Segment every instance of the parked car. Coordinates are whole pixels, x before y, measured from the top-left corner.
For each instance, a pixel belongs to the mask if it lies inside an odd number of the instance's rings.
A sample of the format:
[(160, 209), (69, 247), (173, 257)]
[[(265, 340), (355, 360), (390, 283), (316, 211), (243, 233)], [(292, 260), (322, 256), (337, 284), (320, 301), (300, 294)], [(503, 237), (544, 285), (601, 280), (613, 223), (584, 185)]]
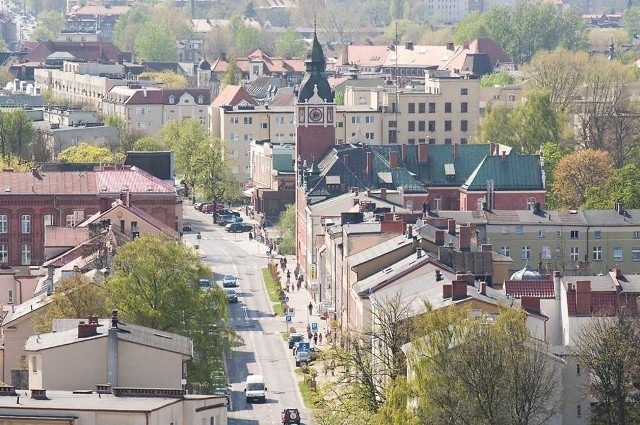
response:
[(240, 217), (240, 213), (237, 211), (230, 210), (226, 209), (222, 209), (222, 210), (217, 211), (218, 215), (232, 215), (238, 217)]
[(283, 425), (295, 424), (299, 425), (301, 423), (300, 420), (300, 414), (297, 408), (288, 408), (284, 410), (283, 410), (281, 414), (281, 421)]
[(211, 288), (211, 281), (207, 278), (200, 278), (199, 281), (199, 286), (200, 290), (205, 291), (210, 290)]
[(222, 226), (226, 226), (227, 224), (234, 223), (242, 223), (243, 219), (241, 217), (237, 217), (232, 215), (227, 215), (229, 216), (223, 216), (226, 217), (218, 221), (218, 224)]
[(296, 343), (298, 342), (302, 342), (304, 339), (304, 335), (300, 333), (291, 333), (288, 338), (288, 343), (289, 349), (293, 349)]
[(235, 289), (226, 289), (226, 294), (228, 298), (228, 302), (231, 303), (238, 303), (238, 294)]
[(302, 363), (309, 363), (310, 361), (310, 355), (308, 351), (304, 351), (298, 350), (295, 356), (295, 363), (296, 367), (300, 367)]
[(204, 213), (209, 214), (213, 213), (213, 206), (211, 203), (207, 203), (203, 205), (202, 206), (200, 210), (200, 211)]
[(227, 288), (228, 287), (233, 287), (237, 286), (237, 278), (231, 275), (226, 275), (223, 277), (222, 284), (223, 282), (223, 287)]
[(234, 233), (241, 232), (248, 232), (253, 230), (253, 226), (243, 223), (230, 223), (225, 226), (225, 230), (228, 232)]
[(232, 218), (236, 217), (230, 214), (221, 214), (223, 215), (218, 215), (216, 218), (216, 223), (220, 225), (225, 225), (229, 223)]
[(192, 229), (191, 224), (187, 223), (186, 222), (183, 226), (183, 232), (188, 232), (192, 231)]

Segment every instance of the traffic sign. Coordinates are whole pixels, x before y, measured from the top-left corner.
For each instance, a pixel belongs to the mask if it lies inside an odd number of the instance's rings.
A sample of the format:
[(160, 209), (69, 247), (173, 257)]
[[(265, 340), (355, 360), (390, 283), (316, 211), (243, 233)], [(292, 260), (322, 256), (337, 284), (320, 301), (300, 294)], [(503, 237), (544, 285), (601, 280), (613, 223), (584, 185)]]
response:
[(316, 322), (312, 322), (311, 325), (311, 330), (315, 332), (318, 330), (318, 324)]
[(291, 322), (292, 320), (292, 316), (288, 315), (286, 315), (285, 318), (286, 318), (286, 322)]
[(310, 351), (310, 342), (299, 342), (297, 348), (298, 346), (298, 351)]
[(295, 315), (295, 307), (287, 307), (285, 314), (294, 317)]

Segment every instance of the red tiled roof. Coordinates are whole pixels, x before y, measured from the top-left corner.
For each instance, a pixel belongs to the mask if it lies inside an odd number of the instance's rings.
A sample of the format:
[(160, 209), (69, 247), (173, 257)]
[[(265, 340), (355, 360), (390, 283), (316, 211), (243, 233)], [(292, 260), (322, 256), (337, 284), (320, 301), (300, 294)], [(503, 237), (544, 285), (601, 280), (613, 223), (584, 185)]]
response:
[(115, 62), (121, 60), (129, 61), (131, 58), (129, 53), (123, 53), (111, 42), (70, 42), (48, 41), (42, 41), (33, 50), (21, 59), (21, 62), (44, 62), (48, 56), (55, 52), (66, 52), (72, 55), (79, 60), (86, 60), (90, 61), (103, 60)]
[(246, 91), (243, 87), (234, 85), (227, 85), (213, 101), (211, 105), (214, 106), (230, 105), (233, 106), (237, 105), (243, 101), (252, 105), (256, 106), (258, 105), (254, 98)]
[(136, 167), (129, 168), (114, 170), (100, 170), (95, 172), (96, 177), (97, 191), (102, 194), (105, 193), (121, 193), (127, 187), (130, 193), (175, 194), (175, 188), (171, 185), (151, 175)]
[(271, 108), (272, 107), (285, 106), (293, 106), (295, 101), (295, 95), (292, 93), (285, 92), (287, 93), (278, 93), (270, 103)]
[(3, 171), (0, 175), (0, 190), (3, 195), (23, 195), (46, 194), (91, 194), (95, 195), (97, 192), (97, 184), (94, 172), (42, 172), (38, 173), (26, 172), (17, 172)]
[(530, 297), (534, 298), (551, 299), (555, 298), (554, 286), (554, 282), (550, 280), (523, 280), (519, 281), (505, 281), (505, 290), (506, 294), (515, 298)]
[[(598, 291), (593, 291), (590, 293), (591, 297), (591, 310), (590, 314), (594, 314), (604, 312), (612, 312), (617, 310), (620, 306), (620, 298), (619, 294), (613, 291), (602, 292)], [(573, 316), (577, 315), (577, 292), (574, 286), (574, 288), (566, 290), (568, 315)]]
[(489, 38), (480, 38), (475, 40), (466, 47), (464, 45), (458, 46), (444, 65), (441, 65), (439, 69), (447, 70), (462, 69), (466, 58), (467, 54), (483, 53), (488, 55), (491, 65), (494, 66), (499, 62), (509, 62), (512, 60)]

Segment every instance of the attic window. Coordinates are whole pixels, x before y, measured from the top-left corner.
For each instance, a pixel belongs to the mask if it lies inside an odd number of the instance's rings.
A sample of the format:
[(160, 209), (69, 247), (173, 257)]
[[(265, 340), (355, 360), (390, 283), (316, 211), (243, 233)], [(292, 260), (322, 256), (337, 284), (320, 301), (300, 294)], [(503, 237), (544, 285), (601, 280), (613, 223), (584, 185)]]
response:
[(340, 176), (327, 176), (326, 179), (326, 184), (331, 185), (336, 184), (334, 185), (339, 185), (340, 183)]
[(170, 95), (169, 98), (169, 104), (175, 104), (175, 97), (174, 95)]
[(9, 186), (5, 187), (5, 192), (11, 192), (11, 188), (12, 187)]
[(101, 192), (106, 192), (107, 190), (107, 186), (104, 185), (100, 187)]
[(150, 192), (153, 191), (153, 186), (151, 185), (147, 185), (146, 190)]
[(199, 104), (203, 104), (204, 102), (204, 98), (201, 94), (199, 97), (198, 95), (197, 102)]

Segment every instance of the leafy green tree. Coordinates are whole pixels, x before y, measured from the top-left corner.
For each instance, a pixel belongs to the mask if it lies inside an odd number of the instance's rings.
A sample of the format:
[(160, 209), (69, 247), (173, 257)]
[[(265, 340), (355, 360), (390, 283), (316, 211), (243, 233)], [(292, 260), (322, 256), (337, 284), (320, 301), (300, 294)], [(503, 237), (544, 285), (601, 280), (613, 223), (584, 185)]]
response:
[(145, 132), (141, 130), (128, 128), (126, 123), (122, 117), (114, 115), (110, 115), (104, 118), (105, 125), (116, 127), (119, 133), (120, 145), (118, 151), (124, 154), (132, 149), (137, 140), (145, 136)]
[[(9, 47), (6, 40), (2, 39), (0, 39), (0, 51), (7, 52), (5, 51), (9, 51)], [(0, 83), (3, 87), (6, 85), (6, 81), (5, 83)], [(4, 72), (8, 71), (3, 69)], [(8, 79), (7, 82), (9, 81)]]
[(113, 259), (111, 275), (104, 285), (107, 296), (107, 306), (117, 309), (123, 321), (191, 337), (194, 345), (194, 358), (187, 366), (187, 384), (190, 391), (197, 393), (208, 393), (212, 392), (211, 374), (220, 364), (223, 350), (236, 338), (234, 333), (225, 326), (228, 302), (223, 290), (214, 285), (212, 290), (204, 292), (198, 289), (198, 278), (212, 278), (212, 271), (201, 262), (195, 251), (178, 242), (162, 236), (144, 235), (120, 248)]
[(151, 13), (151, 7), (140, 2), (137, 2), (132, 5), (131, 9), (118, 20), (114, 28), (114, 32), (113, 41), (115, 45), (123, 51), (127, 52), (131, 52), (134, 50), (135, 42), (139, 32), (148, 19)]
[(594, 316), (585, 327), (578, 339), (574, 352), (578, 362), (586, 372), (589, 394), (595, 402), (591, 402), (591, 421), (595, 424), (609, 425), (638, 423), (640, 419), (640, 400), (637, 390), (637, 383), (640, 378), (640, 352), (636, 349), (640, 343), (640, 328), (637, 317), (621, 307), (614, 317)]
[(253, 49), (258, 48), (261, 44), (261, 33), (259, 29), (255, 27), (250, 25), (244, 24), (238, 30), (235, 35), (234, 44), (234, 53), (237, 53), (239, 55), (243, 55), (247, 53)]
[(34, 318), (34, 330), (39, 333), (51, 332), (52, 323), (53, 319), (70, 318), (79, 318), (86, 319), (92, 315), (96, 315), (101, 318), (106, 317), (109, 312), (106, 307), (106, 294), (102, 287), (94, 283), (83, 274), (78, 273), (71, 277), (60, 280), (54, 289), (51, 301), (46, 308), (44, 314), (39, 315)]
[(185, 76), (169, 71), (163, 71), (159, 72), (144, 72), (139, 75), (139, 78), (143, 79), (147, 78), (157, 83), (162, 84), (163, 87), (168, 88), (185, 88), (188, 84)]
[[(542, 157), (544, 161), (544, 168), (546, 183), (546, 187), (549, 188), (553, 186), (553, 178), (557, 165), (563, 157), (571, 153), (571, 148), (555, 142), (548, 142), (542, 145)], [(547, 192), (546, 203), (547, 209), (558, 209), (558, 203), (550, 190)]]
[(485, 19), (481, 13), (476, 11), (474, 11), (467, 14), (457, 26), (455, 32), (453, 40), (456, 44), (462, 44), (466, 42), (470, 42), (478, 38), (487, 37), (489, 33), (486, 25)]
[(604, 185), (611, 176), (613, 176), (615, 171), (612, 159), (608, 152), (591, 149), (585, 149), (571, 153), (563, 157), (558, 163), (554, 171), (553, 178), (553, 184), (550, 189), (553, 196), (560, 208), (578, 208), (582, 206), (586, 199), (586, 194), (589, 189)]
[(485, 75), (481, 77), (480, 82), (480, 87), (485, 87), (504, 86), (511, 85), (515, 83), (515, 78), (509, 73), (505, 71), (500, 72), (496, 72)]
[(621, 202), (627, 208), (640, 208), (640, 170), (635, 164), (628, 164), (621, 168), (616, 170), (612, 176), (602, 185), (589, 188), (586, 191), (585, 200), (582, 206), (583, 209), (611, 209), (616, 202)]
[(307, 49), (306, 43), (301, 34), (292, 28), (289, 28), (277, 36), (276, 43), (276, 54), (280, 56), (291, 57), (299, 57), (304, 55)]
[(421, 423), (448, 424), (546, 424), (559, 410), (558, 367), (553, 358), (548, 355), (547, 347), (531, 338), (525, 324), (525, 315), (523, 311), (514, 309), (502, 309), (496, 319), (491, 322), (471, 316), (467, 310), (451, 306), (434, 311), (429, 310), (418, 322), (418, 329), (407, 357), (415, 374), (410, 383), (413, 393), (417, 398), (417, 408), (413, 411)]
[(0, 153), (3, 159), (7, 159), (10, 157), (15, 156), (25, 161), (31, 160), (33, 153), (33, 144), (35, 140), (36, 133), (31, 119), (23, 109), (18, 108), (7, 112), (0, 111)]
[(589, 32), (578, 8), (571, 7), (562, 11), (559, 46), (571, 51), (582, 51), (587, 49), (587, 39)]
[(57, 158), (58, 160), (73, 163), (105, 163), (122, 162), (124, 158), (121, 156), (114, 155), (108, 147), (94, 145), (83, 142), (76, 146), (71, 146), (63, 150), (59, 153)]
[(148, 137), (144, 137), (139, 139), (134, 143), (133, 150), (136, 151), (162, 151), (167, 150), (167, 147), (162, 140), (158, 138)]
[(525, 102), (518, 104), (511, 114), (511, 123), (514, 134), (514, 140), (513, 147), (517, 148), (520, 152), (531, 154), (538, 153), (543, 144), (547, 142), (557, 142), (561, 139), (563, 126), (565, 120), (554, 110), (550, 99), (550, 95), (546, 92), (541, 91), (529, 93)]
[(483, 119), (478, 125), (474, 138), (474, 142), (482, 144), (489, 142), (500, 143), (511, 145), (513, 141), (513, 133), (511, 127), (511, 116), (512, 110), (506, 105), (499, 104), (497, 105), (489, 105), (486, 113)]
[(171, 31), (168, 25), (153, 23), (149, 21), (144, 24), (136, 37), (134, 49), (137, 59), (147, 61), (173, 61), (177, 60), (178, 54), (177, 45), (175, 36)]
[(38, 20), (38, 24), (31, 35), (31, 39), (35, 41), (53, 40), (57, 40), (59, 33), (64, 27), (64, 15), (58, 11), (51, 10), (49, 11), (45, 11), (39, 14), (37, 20)]
[(283, 239), (279, 247), (281, 252), (292, 254), (295, 252), (296, 240), (296, 221), (295, 204), (290, 204), (280, 215), (279, 219), (276, 225)]
[(201, 147), (203, 142), (207, 141), (209, 137), (206, 130), (198, 120), (194, 119), (187, 119), (182, 121), (176, 120), (170, 121), (163, 125), (159, 133), (162, 144), (175, 152), (175, 163), (177, 172), (183, 174), (188, 181), (192, 181), (195, 176), (195, 171), (192, 167), (193, 158), (197, 152), (197, 148)]
[(239, 85), (241, 81), (242, 77), (241, 71), (236, 67), (236, 62), (234, 57), (229, 59), (226, 71), (225, 72), (221, 81), (222, 89), (228, 85)]
[(622, 18), (622, 24), (624, 28), (629, 32), (630, 37), (634, 37), (640, 34), (640, 6), (633, 6), (625, 11)]

